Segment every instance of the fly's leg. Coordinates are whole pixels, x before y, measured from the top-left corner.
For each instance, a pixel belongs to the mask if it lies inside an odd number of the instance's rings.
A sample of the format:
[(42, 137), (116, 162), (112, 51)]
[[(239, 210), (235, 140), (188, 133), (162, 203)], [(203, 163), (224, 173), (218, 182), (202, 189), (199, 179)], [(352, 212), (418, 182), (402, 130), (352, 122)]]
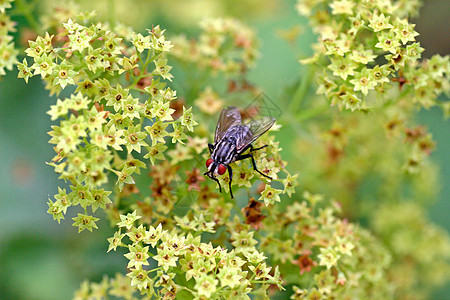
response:
[(230, 193), (232, 200), (234, 197), (232, 191), (231, 182), (232, 184), (232, 175), (233, 177), (232, 170), (232, 169), (228, 164), (227, 167), (229, 174), (229, 187)]
[(213, 144), (209, 143), (208, 144), (208, 148), (210, 152), (211, 155), (212, 153), (214, 149), (214, 148)]
[(265, 145), (261, 147), (257, 148), (253, 148), (252, 144), (250, 147), (250, 152), (256, 151), (264, 148), (268, 146), (269, 145)]
[(263, 176), (267, 178), (272, 180), (272, 178), (263, 173), (257, 169), (255, 160), (252, 154), (251, 153), (247, 153), (249, 154), (239, 155), (238, 156), (235, 161), (237, 161), (242, 160), (247, 158), (251, 158), (251, 160), (254, 170), (256, 171)]
[(220, 193), (222, 193), (221, 185), (217, 178), (213, 177), (209, 177), (212, 179), (217, 182), (217, 185), (218, 183)]

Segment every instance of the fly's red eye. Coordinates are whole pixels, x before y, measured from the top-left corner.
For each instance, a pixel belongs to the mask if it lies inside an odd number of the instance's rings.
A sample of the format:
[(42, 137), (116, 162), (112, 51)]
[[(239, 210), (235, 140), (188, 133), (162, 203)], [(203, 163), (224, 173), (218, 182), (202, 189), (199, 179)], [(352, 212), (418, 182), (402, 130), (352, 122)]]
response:
[(209, 168), (209, 166), (213, 163), (213, 159), (209, 158), (206, 162), (206, 167)]
[(219, 175), (223, 175), (226, 171), (226, 167), (222, 164), (221, 163), (218, 167), (218, 173)]

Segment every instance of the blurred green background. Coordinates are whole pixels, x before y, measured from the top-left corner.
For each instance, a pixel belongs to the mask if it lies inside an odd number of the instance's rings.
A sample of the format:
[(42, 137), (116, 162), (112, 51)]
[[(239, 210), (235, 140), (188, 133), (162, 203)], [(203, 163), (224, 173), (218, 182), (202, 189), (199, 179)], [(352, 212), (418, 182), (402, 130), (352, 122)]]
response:
[[(98, 231), (77, 233), (76, 228), (72, 227), (70, 218), (75, 214), (73, 210), (69, 212), (65, 221), (58, 225), (46, 211), (48, 198), (57, 192), (57, 186), (64, 186), (51, 167), (44, 164), (54, 156), (47, 133), (52, 123), (46, 112), (56, 101), (56, 97), (49, 97), (38, 77), (32, 78), (27, 86), (23, 80), (16, 78), (17, 73), (15, 69), (0, 80), (0, 206), (0, 299), (69, 299), (85, 278), (99, 281), (104, 274), (112, 275), (116, 272), (124, 272), (125, 260), (121, 251), (106, 254), (107, 246), (106, 240), (113, 232), (107, 222), (100, 222)], [(310, 43), (316, 39), (307, 28), (306, 20), (300, 17), (293, 8), (296, 1), (266, 1), (270, 6), (249, 14), (241, 15), (243, 10), (234, 10), (232, 5), (239, 5), (237, 1), (230, 1), (230, 7), (219, 9), (203, 1), (194, 1), (196, 13), (182, 21), (164, 13), (164, 3), (148, 0), (145, 7), (154, 6), (153, 18), (143, 20), (136, 16), (122, 15), (123, 6), (117, 5), (115, 13), (121, 15), (122, 21), (141, 30), (158, 24), (167, 29), (168, 36), (184, 32), (192, 35), (198, 28), (197, 23), (202, 17), (228, 15), (237, 17), (255, 29), (261, 42), (261, 56), (255, 69), (251, 71), (250, 78), (256, 85), (264, 87), (264, 91), (271, 99), (278, 99), (286, 85), (294, 83), (301, 76), (302, 68), (298, 61), (298, 52), (277, 36), (278, 29), (288, 29), (297, 24), (303, 24), (304, 31), (297, 44), (303, 54), (311, 54)], [(443, 120), (440, 110), (422, 111), (417, 122), (425, 125), (433, 135), (438, 145), (431, 158), (440, 166), (442, 189), (436, 202), (430, 209), (429, 216), (434, 222), (450, 231), (448, 213), (450, 209), (448, 177), (450, 177), (449, 140), (450, 123)], [(416, 30), (421, 34), (418, 38), (426, 50), (424, 54), (428, 57), (435, 53), (448, 54), (450, 45), (448, 27), (450, 1), (428, 1), (422, 9), (420, 18), (416, 20)], [(435, 293), (432, 299), (443, 299), (450, 294), (450, 287), (444, 287)], [(108, 14), (107, 1), (100, 1), (95, 4), (100, 14)], [(279, 141), (285, 152), (284, 158), (289, 161), (290, 140)], [(84, 9), (90, 8), (89, 3), (81, 4)], [(17, 19), (20, 28), (24, 20)], [(143, 1), (134, 1), (137, 7)], [(173, 71), (176, 81), (177, 69)]]

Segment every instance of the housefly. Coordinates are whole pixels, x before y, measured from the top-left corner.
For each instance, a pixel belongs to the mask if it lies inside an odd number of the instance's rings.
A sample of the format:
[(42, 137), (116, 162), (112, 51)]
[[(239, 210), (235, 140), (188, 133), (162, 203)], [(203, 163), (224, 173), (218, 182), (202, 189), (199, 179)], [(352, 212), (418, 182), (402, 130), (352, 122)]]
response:
[[(214, 144), (209, 143), (208, 145), (211, 156), (206, 162), (206, 166), (209, 170), (203, 174), (208, 175), (211, 179), (217, 182), (219, 186), (220, 192), (222, 191), (220, 183), (215, 175), (224, 175), (228, 169), (229, 175), (229, 186), (231, 197), (234, 199), (231, 186), (232, 180), (232, 169), (229, 164), (233, 162), (245, 159), (250, 157), (254, 170), (263, 176), (272, 179), (258, 170), (252, 152), (266, 147), (267, 145), (257, 148), (253, 148), (252, 143), (272, 127), (275, 122), (275, 118), (265, 117), (252, 121), (246, 124), (242, 124), (240, 112), (237, 107), (231, 106), (222, 110), (217, 125), (215, 133)], [(243, 155), (249, 149), (249, 153)]]

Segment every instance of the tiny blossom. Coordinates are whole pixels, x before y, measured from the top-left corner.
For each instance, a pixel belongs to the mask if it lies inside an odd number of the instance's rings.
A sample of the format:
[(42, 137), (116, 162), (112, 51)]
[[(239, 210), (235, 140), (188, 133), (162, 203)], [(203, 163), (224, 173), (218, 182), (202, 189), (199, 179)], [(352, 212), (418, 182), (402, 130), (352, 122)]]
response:
[(239, 274), (239, 268), (235, 267), (233, 267), (225, 266), (225, 267), (221, 269), (218, 275), (218, 278), (222, 287), (228, 286), (232, 289), (241, 284), (242, 277), (243, 276)]
[(193, 158), (192, 154), (190, 152), (190, 148), (188, 147), (177, 144), (176, 148), (172, 150), (168, 151), (168, 155), (172, 158), (171, 163), (175, 165), (176, 164), (182, 161), (184, 161)]
[[(160, 35), (158, 36), (157, 37), (154, 33), (155, 32), (154, 29), (150, 32), (153, 33), (153, 34), (151, 40), (152, 48), (158, 51), (166, 52), (171, 50), (171, 49), (175, 46), (171, 44), (171, 41), (168, 41), (166, 40), (164, 35), (162, 35), (165, 31), (166, 30), (162, 30)], [(157, 27), (159, 28), (159, 24)]]
[(349, 18), (351, 22), (351, 27), (348, 33), (351, 35), (356, 35), (356, 34), (365, 23), (364, 19), (363, 21), (359, 12), (358, 14), (357, 12), (356, 16), (352, 17)]
[(104, 64), (102, 63), (103, 57), (102, 53), (102, 49), (96, 48), (98, 49), (88, 48), (88, 52), (86, 56), (85, 55), (85, 60), (87, 67), (90, 71), (95, 73), (98, 70), (103, 70), (104, 68)]
[(289, 175), (284, 179), (280, 181), (283, 183), (284, 187), (283, 193), (287, 193), (290, 198), (292, 194), (295, 193), (295, 186), (299, 185), (298, 184), (297, 180), (298, 176), (298, 174), (293, 175), (293, 177), (291, 174), (287, 174)]
[(166, 232), (162, 230), (162, 228), (161, 224), (157, 224), (159, 225), (155, 228), (152, 225), (146, 233), (144, 240), (145, 243), (150, 244), (153, 246), (151, 247), (155, 247), (157, 242), (162, 238), (165, 233)]
[(208, 86), (205, 90), (200, 93), (199, 97), (195, 100), (195, 104), (198, 106), (201, 111), (211, 115), (215, 114), (220, 111), (224, 104), (223, 100), (219, 98), (218, 94), (214, 92), (210, 86)]
[(143, 241), (146, 235), (146, 231), (143, 225), (142, 224), (137, 228), (132, 228), (131, 231), (127, 232), (126, 234), (129, 238), (132, 243), (135, 244)]
[(356, 91), (360, 91), (365, 95), (367, 95), (369, 90), (371, 90), (375, 88), (376, 82), (372, 79), (370, 71), (368, 69), (364, 68), (362, 71), (356, 74), (354, 79), (350, 80), (350, 81), (354, 86), (354, 90)]
[(112, 250), (116, 251), (117, 247), (122, 245), (122, 240), (125, 235), (126, 234), (121, 234), (120, 230), (115, 232), (113, 237), (107, 239), (108, 243), (109, 241), (109, 246), (107, 252), (109, 252)]
[(172, 80), (173, 76), (173, 75), (169, 73), (172, 68), (171, 66), (167, 65), (167, 59), (162, 58), (155, 61), (154, 60), (155, 65), (155, 69), (153, 72), (154, 75), (162, 76), (161, 77), (170, 81)]
[(156, 160), (164, 160), (165, 158), (164, 153), (168, 148), (167, 146), (162, 143), (158, 143), (154, 145), (153, 145), (150, 147), (146, 147), (148, 153), (144, 155), (145, 160), (146, 159), (150, 159), (151, 164), (154, 165), (155, 165)]
[(377, 82), (378, 83), (389, 82), (388, 76), (390, 73), (387, 66), (386, 65), (380, 66), (377, 65), (370, 70), (371, 74), (371, 78)]
[(276, 250), (273, 253), (273, 258), (282, 262), (283, 263), (293, 260), (294, 252), (292, 245), (293, 244), (293, 240), (289, 239), (284, 240), (284, 241), (276, 239), (271, 247)]
[(0, 75), (5, 75), (5, 68), (8, 70), (12, 70), (14, 65), (18, 63), (17, 56), (19, 51), (15, 48), (14, 43), (11, 42), (9, 43), (5, 41), (4, 40), (2, 44), (0, 40)]
[(347, 241), (347, 239), (345, 238), (337, 237), (336, 239), (337, 245), (336, 250), (345, 255), (351, 256), (352, 254), (352, 250), (354, 249), (355, 245), (351, 242)]
[(254, 264), (258, 264), (262, 261), (264, 261), (267, 257), (263, 255), (265, 254), (262, 252), (255, 251), (252, 253), (248, 252), (244, 254), (250, 263)]
[(196, 279), (196, 281), (195, 288), (200, 296), (204, 296), (208, 298), (209, 298), (216, 292), (216, 288), (218, 284), (218, 280), (211, 276), (205, 275), (202, 276)]
[(139, 53), (142, 53), (144, 50), (149, 49), (151, 48), (150, 39), (152, 37), (148, 36), (145, 36), (145, 38), (142, 34), (138, 33), (133, 36), (133, 43)]
[(106, 191), (103, 189), (99, 189), (101, 190), (92, 190), (93, 202), (91, 206), (92, 207), (92, 211), (94, 212), (100, 207), (104, 209), (105, 209), (107, 204), (111, 203), (111, 201), (108, 197), (111, 193), (111, 191)]
[(116, 226), (128, 228), (126, 229), (129, 230), (132, 228), (135, 221), (141, 218), (141, 216), (138, 216), (136, 211), (133, 211), (133, 213), (129, 213), (126, 215), (120, 215), (120, 220), (122, 220), (118, 223), (116, 224), (118, 225)]
[(152, 145), (156, 145), (158, 143), (163, 143), (164, 145), (165, 141), (164, 138), (169, 135), (168, 134), (168, 133), (165, 129), (167, 128), (168, 124), (169, 123), (158, 121), (151, 126), (146, 126), (144, 129), (149, 133), (150, 137), (152, 140)]
[[(356, 62), (362, 63), (363, 64), (367, 64), (370, 62), (374, 61), (374, 60), (376, 57), (376, 55), (374, 55), (372, 50), (363, 50), (359, 51), (357, 50), (353, 50), (351, 55), (351, 59)], [(350, 74), (353, 75), (355, 74)]]
[(397, 36), (402, 42), (404, 44), (415, 41), (415, 37), (419, 35), (414, 29), (415, 25), (414, 24), (410, 24), (407, 19), (403, 19), (403, 20), (398, 21), (394, 29), (395, 32)]
[(337, 264), (338, 260), (340, 259), (341, 255), (337, 254), (337, 253), (334, 249), (330, 248), (322, 248), (320, 249), (320, 253), (318, 256), (319, 260), (319, 265), (323, 265), (327, 267), (327, 269), (329, 269)]
[(48, 55), (44, 53), (44, 54), (39, 57), (35, 58), (35, 63), (30, 67), (35, 70), (34, 71), (33, 75), (37, 75), (40, 74), (42, 78), (44, 78), (48, 75), (51, 75), (53, 71), (54, 65), (55, 67), (54, 59), (53, 55)]
[(96, 85), (89, 79), (88, 78), (83, 81), (76, 84), (78, 85), (78, 86), (74, 93), (78, 93), (85, 94), (89, 97), (92, 97), (97, 96), (97, 95), (99, 92)]
[(60, 65), (55, 65), (53, 72), (54, 79), (53, 82), (54, 85), (59, 85), (62, 87), (60, 88), (64, 88), (69, 84), (75, 84), (74, 77), (76, 74), (74, 70), (73, 71), (73, 66), (69, 65), (69, 63), (65, 60), (63, 60)]
[(413, 43), (411, 44), (406, 46), (406, 54), (410, 60), (414, 61), (414, 62), (420, 59), (422, 52), (423, 54), (424, 48), (420, 47), (420, 44), (418, 43)]
[(208, 142), (207, 138), (202, 138), (195, 136), (197, 137), (192, 138), (188, 137), (188, 141), (187, 146), (192, 148), (197, 154), (201, 154), (204, 150), (206, 150)]
[(353, 55), (352, 57), (348, 56), (342, 57), (339, 56), (333, 59), (332, 58), (332, 63), (327, 67), (329, 68), (333, 71), (333, 75), (339, 76), (343, 79), (346, 80), (349, 75), (354, 75), (355, 73), (355, 69), (358, 68), (358, 64), (354, 62)]
[(18, 78), (23, 78), (27, 84), (30, 76), (32, 76), (32, 69), (29, 67), (26, 59), (25, 60), (24, 58), (23, 63), (18, 63), (18, 67), (17, 65), (19, 71), (18, 76)]
[(149, 247), (143, 247), (139, 244), (134, 246), (129, 246), (129, 250), (130, 252), (124, 255), (129, 261), (127, 267), (127, 268), (131, 268), (133, 267), (137, 268), (143, 265), (147, 265), (149, 264), (147, 260), (150, 256), (149, 257), (148, 251)]
[(295, 263), (299, 266), (300, 270), (300, 274), (302, 274), (306, 272), (311, 272), (312, 268), (316, 266), (317, 264), (317, 262), (312, 260), (309, 255), (310, 254), (304, 254), (295, 260), (294, 263)]
[(383, 13), (381, 14), (374, 14), (370, 20), (369, 19), (369, 24), (368, 26), (372, 28), (375, 32), (381, 31), (385, 29), (388, 29), (393, 28), (393, 25), (389, 23), (389, 21), (390, 17), (386, 17)]
[(175, 111), (174, 109), (170, 108), (170, 103), (168, 102), (164, 103), (158, 102), (159, 103), (154, 103), (154, 105), (152, 109), (152, 115), (158, 118), (158, 120), (162, 122), (165, 121), (171, 121), (173, 120), (172, 115)]
[(50, 106), (50, 110), (46, 112), (51, 116), (51, 120), (53, 121), (57, 119), (62, 116), (66, 115), (68, 113), (68, 109), (67, 104), (66, 102), (61, 100), (62, 99), (57, 99), (56, 105), (52, 105)]
[(153, 282), (152, 281), (148, 276), (148, 272), (142, 269), (142, 265), (140, 267), (129, 270), (131, 271), (125, 276), (127, 276), (132, 279), (131, 280), (131, 286), (135, 286), (140, 290), (146, 289), (148, 285), (149, 286), (152, 286)]
[(49, 198), (47, 204), (49, 207), (49, 209), (47, 211), (48, 213), (53, 215), (53, 219), (57, 221), (59, 224), (61, 219), (64, 219), (63, 208), (61, 204), (57, 202), (58, 201), (52, 202)]
[(244, 254), (248, 252), (253, 252), (255, 251), (255, 247), (254, 247), (257, 243), (257, 241), (253, 238), (254, 232), (250, 231), (242, 231), (238, 233), (233, 232), (231, 237), (233, 241), (232, 245), (236, 247), (236, 252), (239, 252)]
[(384, 51), (388, 51), (392, 53), (393, 54), (395, 54), (400, 45), (400, 43), (397, 38), (396, 38), (392, 32), (382, 32), (382, 33), (378, 35), (378, 41), (379, 41), (375, 46), (375, 47), (383, 49)]
[(250, 271), (254, 273), (256, 279), (263, 280), (270, 277), (269, 273), (271, 269), (271, 267), (268, 267), (265, 262), (263, 263), (261, 263), (256, 266), (250, 265), (249, 267)]
[(119, 151), (123, 150), (122, 146), (120, 145), (123, 145), (127, 142), (122, 138), (124, 134), (124, 130), (117, 130), (115, 125), (113, 123), (109, 128), (109, 129), (106, 136), (108, 145), (116, 150), (120, 150)]
[(141, 125), (139, 124), (135, 126), (131, 125), (130, 125), (127, 130), (124, 131), (124, 138), (126, 142), (126, 147), (128, 151), (130, 154), (133, 150), (139, 153), (141, 152), (141, 147), (149, 146), (148, 145), (144, 140), (144, 139), (147, 135), (146, 133), (141, 131)]
[(89, 111), (87, 110), (84, 111), (84, 115), (86, 120), (87, 120), (87, 128), (92, 131), (101, 131), (103, 126), (106, 122), (105, 118), (106, 112), (104, 111), (98, 111), (98, 109), (94, 106)]
[(177, 263), (178, 258), (175, 254), (175, 251), (164, 247), (163, 249), (159, 248), (157, 250), (157, 255), (153, 256), (153, 259), (157, 261), (158, 262), (158, 266), (160, 266), (167, 272), (170, 266), (171, 267), (175, 267), (177, 266), (176, 261)]
[(310, 204), (311, 202), (311, 206), (315, 206), (318, 203), (324, 200), (324, 199), (323, 195), (317, 194), (312, 194), (308, 191), (305, 191), (303, 194), (303, 198), (305, 198)]
[(109, 94), (111, 88), (110, 83), (107, 79), (102, 78), (98, 78), (100, 79), (94, 81), (95, 86), (98, 91), (98, 95), (96, 92), (95, 99), (93, 100), (97, 101), (102, 100), (100, 99), (106, 98)]
[(140, 113), (141, 107), (139, 104), (139, 99), (135, 98), (134, 98), (130, 95), (121, 103), (122, 105), (123, 116), (126, 117), (130, 118), (132, 120), (135, 118), (139, 119), (140, 117)]
[(109, 106), (113, 106), (115, 111), (118, 112), (123, 107), (123, 103), (127, 98), (129, 94), (129, 90), (127, 89), (121, 88), (123, 87), (119, 84), (114, 88), (110, 89), (110, 91), (105, 98), (107, 99), (107, 105)]
[(57, 200), (56, 201), (61, 208), (63, 213), (66, 214), (68, 207), (70, 207), (72, 204), (67, 194), (66, 189), (61, 189), (59, 186), (58, 188), (58, 194), (57, 194), (53, 197)]
[(168, 135), (172, 137), (172, 143), (177, 143), (184, 144), (184, 140), (188, 139), (187, 138), (187, 135), (184, 133), (182, 125), (178, 123), (175, 123), (173, 126), (173, 131)]
[(347, 0), (338, 0), (340, 1), (335, 1), (331, 3), (330, 2), (330, 7), (332, 10), (332, 14), (344, 14), (353, 15), (353, 8), (355, 4), (354, 5), (353, 1)]
[(92, 194), (88, 186), (78, 184), (75, 186), (71, 186), (71, 188), (72, 192), (69, 194), (69, 198), (73, 204), (74, 205), (79, 205), (84, 208), (93, 203), (94, 199)]
[(251, 185), (250, 179), (251, 179), (255, 176), (254, 171), (248, 164), (242, 163), (240, 167), (239, 168), (235, 168), (234, 167), (233, 174), (235, 174), (233, 178), (233, 183), (239, 185), (237, 186), (242, 186), (251, 187), (252, 183)]
[(277, 162), (273, 160), (269, 160), (265, 157), (261, 160), (260, 165), (260, 171), (267, 176), (273, 179), (278, 179), (278, 175), (276, 175), (280, 172), (280, 168), (281, 167), (277, 166)]
[(81, 31), (75, 31), (74, 34), (70, 34), (68, 35), (70, 42), (70, 46), (72, 50), (73, 51), (77, 51), (81, 53), (82, 53), (84, 49), (92, 49), (92, 47), (90, 43), (91, 39), (91, 38), (87, 33), (85, 29), (81, 30), (79, 28), (77, 29)]
[(90, 231), (92, 231), (93, 228), (97, 229), (98, 228), (95, 222), (99, 220), (99, 219), (89, 215), (86, 215), (78, 213), (77, 217), (72, 218), (72, 220), (74, 220), (73, 226), (78, 227), (78, 232), (80, 232), (86, 229)]
[(275, 204), (275, 202), (280, 202), (281, 200), (279, 194), (283, 191), (272, 188), (268, 183), (265, 187), (264, 191), (261, 194), (261, 198), (260, 196), (259, 200), (263, 200), (266, 206)]

